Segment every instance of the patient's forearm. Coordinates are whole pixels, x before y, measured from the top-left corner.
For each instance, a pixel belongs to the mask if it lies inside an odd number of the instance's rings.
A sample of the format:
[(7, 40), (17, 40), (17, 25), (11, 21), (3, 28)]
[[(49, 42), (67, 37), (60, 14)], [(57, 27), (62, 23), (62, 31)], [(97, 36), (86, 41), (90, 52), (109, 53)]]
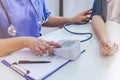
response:
[(16, 51), (22, 48), (26, 47), (25, 40), (25, 38), (19, 37), (15, 38), (3, 39), (0, 39), (0, 57), (8, 54), (14, 51)]
[(107, 41), (108, 40), (107, 29), (106, 31), (106, 26), (102, 18), (101, 17), (96, 15), (97, 16), (93, 16), (92, 19), (92, 26), (94, 30), (94, 31), (96, 34), (99, 40), (103, 40)]

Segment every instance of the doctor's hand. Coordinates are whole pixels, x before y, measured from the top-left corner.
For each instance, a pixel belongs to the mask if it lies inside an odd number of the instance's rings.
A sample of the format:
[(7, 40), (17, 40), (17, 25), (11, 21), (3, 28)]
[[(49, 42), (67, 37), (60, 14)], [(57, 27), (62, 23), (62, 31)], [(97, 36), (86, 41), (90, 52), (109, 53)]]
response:
[(92, 12), (92, 10), (90, 9), (85, 11), (81, 13), (80, 13), (77, 15), (71, 18), (72, 20), (71, 19), (72, 23), (76, 23), (88, 21), (89, 19), (88, 14), (89, 16)]
[(51, 47), (51, 46), (60, 47), (61, 47), (61, 45), (55, 42), (51, 41), (47, 41), (40, 39), (32, 37), (29, 37), (27, 41), (26, 40), (27, 47), (37, 54), (38, 55), (42, 56), (44, 54), (48, 52), (49, 55), (51, 55), (53, 51)]

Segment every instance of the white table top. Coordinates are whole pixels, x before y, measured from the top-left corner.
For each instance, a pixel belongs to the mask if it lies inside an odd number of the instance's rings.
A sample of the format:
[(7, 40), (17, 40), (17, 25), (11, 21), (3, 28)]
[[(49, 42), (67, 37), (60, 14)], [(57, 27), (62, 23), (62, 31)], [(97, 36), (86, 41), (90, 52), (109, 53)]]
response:
[[(100, 52), (98, 42), (95, 35), (93, 36), (94, 37), (90, 40), (86, 42), (82, 43), (81, 44), (82, 49), (86, 49), (86, 52), (81, 55), (77, 60), (70, 63), (66, 65), (61, 69), (56, 72), (48, 78), (45, 80), (120, 80), (120, 51), (119, 51), (115, 54), (111, 56), (107, 57), (102, 56)], [(89, 36), (87, 36), (75, 35), (67, 32), (63, 29), (60, 29), (60, 30), (50, 33), (42, 37), (44, 39), (48, 40), (52, 40), (57, 41), (65, 39), (77, 39), (81, 40), (87, 37)], [(5, 80), (25, 80), (25, 79), (15, 72), (2, 64), (1, 62), (0, 64), (0, 79)], [(112, 40), (116, 42), (120, 45), (120, 35), (119, 37), (120, 31), (120, 24), (119, 24), (112, 22), (108, 21), (107, 24), (108, 32), (111, 39)], [(91, 26), (91, 24), (86, 24), (88, 25), (81, 25), (81, 27), (71, 27), (69, 28), (73, 31), (84, 32), (92, 32), (94, 34), (92, 29)]]

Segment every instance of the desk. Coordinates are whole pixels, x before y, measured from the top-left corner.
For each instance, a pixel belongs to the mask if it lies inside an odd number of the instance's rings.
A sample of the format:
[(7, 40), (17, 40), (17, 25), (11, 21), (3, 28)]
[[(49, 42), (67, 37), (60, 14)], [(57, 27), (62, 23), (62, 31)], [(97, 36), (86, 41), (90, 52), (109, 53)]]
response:
[[(79, 57), (79, 59), (68, 64), (58, 71), (52, 75), (46, 80), (120, 80), (120, 51), (117, 53), (111, 56), (107, 57), (102, 56), (100, 52), (98, 42), (96, 37), (95, 34), (91, 40), (90, 40), (86, 42), (82, 43), (81, 44), (82, 49), (86, 49), (86, 52)], [(86, 38), (86, 36), (75, 35), (67, 32), (63, 29), (61, 29), (54, 32), (53, 32), (41, 37), (42, 38), (46, 40), (52, 40), (57, 41), (65, 39), (78, 39), (80, 40)], [(0, 79), (3, 80), (25, 80), (25, 79), (15, 72), (8, 68), (2, 64), (0, 62)], [(120, 31), (120, 24), (115, 23), (110, 21), (108, 21), (107, 24), (107, 29), (111, 40), (113, 40), (119, 44), (120, 46), (120, 35), (119, 37)], [(86, 24), (88, 25), (81, 25), (81, 27), (71, 27), (70, 29), (74, 31), (85, 32), (92, 32), (94, 34), (94, 33), (91, 27), (91, 24)]]

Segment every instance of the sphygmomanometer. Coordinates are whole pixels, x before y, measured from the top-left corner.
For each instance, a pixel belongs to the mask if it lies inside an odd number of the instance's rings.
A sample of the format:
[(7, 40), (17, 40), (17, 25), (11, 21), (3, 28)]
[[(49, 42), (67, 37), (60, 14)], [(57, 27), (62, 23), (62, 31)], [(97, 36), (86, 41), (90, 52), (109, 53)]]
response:
[(106, 22), (107, 16), (107, 0), (94, 0), (94, 2), (92, 10), (91, 18), (96, 15), (100, 16), (104, 21), (105, 22)]
[[(80, 54), (81, 51), (80, 46), (80, 41), (78, 40), (62, 40), (58, 42), (60, 43), (62, 47), (60, 48), (53, 48), (54, 52), (54, 55), (56, 55), (60, 57), (64, 58), (68, 60), (74, 60), (78, 58)], [(82, 53), (84, 52), (83, 50)]]
[(68, 32), (76, 35), (89, 35), (89, 37), (87, 39), (79, 41), (80, 40), (62, 40), (58, 42), (63, 46), (60, 48), (53, 48), (55, 56), (56, 55), (62, 57), (69, 60), (73, 60), (77, 59), (80, 55), (82, 53), (86, 51), (84, 50), (81, 51), (80, 46), (80, 42), (84, 42), (90, 40), (92, 37), (92, 33), (88, 32), (83, 33), (75, 32), (72, 31), (67, 28), (68, 26), (69, 28), (71, 24), (72, 25), (76, 26), (77, 24), (77, 26), (87, 24), (92, 18), (92, 17), (96, 15), (101, 16), (101, 17), (104, 21), (105, 23), (107, 16), (107, 4), (106, 0), (95, 0), (93, 6), (91, 15), (88, 21), (77, 23), (68, 23), (64, 25), (64, 29)]

